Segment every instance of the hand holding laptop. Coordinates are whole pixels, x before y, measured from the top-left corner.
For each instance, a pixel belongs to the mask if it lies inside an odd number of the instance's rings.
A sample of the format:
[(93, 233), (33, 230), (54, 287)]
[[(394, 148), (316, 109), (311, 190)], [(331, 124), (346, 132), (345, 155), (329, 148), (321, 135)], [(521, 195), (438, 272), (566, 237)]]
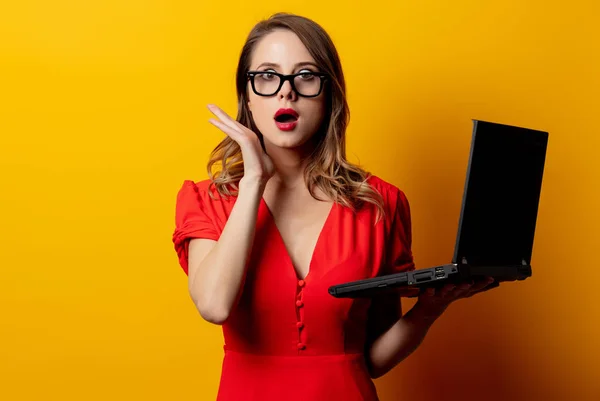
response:
[(437, 318), (447, 309), (449, 305), (458, 300), (464, 298), (468, 298), (478, 293), (484, 292), (499, 286), (499, 282), (490, 277), (478, 279), (471, 282), (467, 282), (458, 284), (449, 283), (441, 287), (427, 287), (423, 289), (418, 297), (417, 305), (417, 310), (420, 310), (425, 316)]
[[(549, 132), (496, 123), (474, 120), (471, 144), (458, 227), (452, 260), (442, 265), (389, 274), (332, 285), (328, 290), (331, 295), (340, 298), (352, 298), (369, 297), (385, 292), (394, 291), (405, 297), (419, 297), (426, 304), (449, 304), (449, 300), (469, 296), (484, 289), (479, 282), (467, 288), (463, 283), (492, 276), (496, 282), (524, 280), (532, 276), (531, 260)], [(424, 288), (433, 288), (424, 293)]]

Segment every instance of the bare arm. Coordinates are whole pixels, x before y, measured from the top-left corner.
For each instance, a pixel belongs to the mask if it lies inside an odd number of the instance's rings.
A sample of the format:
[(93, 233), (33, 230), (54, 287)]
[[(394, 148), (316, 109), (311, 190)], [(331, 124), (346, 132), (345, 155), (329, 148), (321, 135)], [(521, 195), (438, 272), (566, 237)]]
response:
[(427, 315), (417, 303), (401, 318), (371, 344), (368, 357), (371, 377), (377, 378), (382, 376), (415, 351), (423, 341), (432, 324), (441, 313), (434, 315)]
[(244, 283), (246, 264), (253, 244), (257, 214), (258, 209), (265, 185), (256, 181), (245, 181), (241, 179), (239, 187), (239, 194), (228, 220), (218, 241), (202, 239), (192, 239), (189, 248), (189, 274), (188, 283), (190, 295), (202, 317), (211, 323), (222, 324), (228, 317), (235, 305)]
[(189, 292), (203, 319), (216, 324), (221, 324), (228, 318), (238, 299), (244, 284), (246, 265), (254, 239), (258, 208), (267, 182), (274, 173), (274, 165), (262, 148), (257, 134), (240, 124), (215, 105), (208, 105), (209, 110), (219, 119), (210, 118), (210, 122), (226, 134), (239, 145), (244, 165), (244, 175), (238, 185), (239, 193), (231, 213), (218, 241), (203, 239), (193, 239), (190, 243), (188, 260), (189, 270)]
[(476, 294), (496, 287), (491, 278), (487, 278), (473, 283), (466, 283), (459, 285), (448, 284), (442, 288), (437, 290), (430, 288), (420, 296), (416, 304), (387, 330), (373, 341), (368, 350), (368, 361), (371, 377), (376, 378), (382, 376), (415, 351), (423, 341), (432, 324), (441, 316), (451, 303), (458, 299), (471, 297)]

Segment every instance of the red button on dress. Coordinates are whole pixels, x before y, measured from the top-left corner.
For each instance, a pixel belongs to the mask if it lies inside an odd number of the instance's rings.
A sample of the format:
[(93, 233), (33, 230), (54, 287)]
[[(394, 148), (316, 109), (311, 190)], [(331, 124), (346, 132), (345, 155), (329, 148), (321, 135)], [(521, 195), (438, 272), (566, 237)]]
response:
[[(382, 195), (385, 214), (377, 221), (377, 208), (369, 202), (355, 212), (341, 204), (334, 204), (322, 228), (313, 251), (308, 276), (300, 280), (267, 204), (262, 198), (257, 213), (254, 245), (247, 263), (246, 277), (239, 301), (222, 327), (224, 338), (224, 354), (217, 401), (292, 401), (311, 400), (378, 401), (378, 396), (367, 367), (365, 349), (384, 328), (394, 323), (400, 316), (398, 296), (392, 294), (379, 298), (338, 299), (327, 294), (331, 285), (413, 269), (409, 204), (401, 190), (377, 177), (369, 176), (368, 183)], [(179, 263), (187, 275), (188, 269), (189, 240), (194, 237), (218, 241), (235, 203), (236, 197), (220, 198), (207, 180), (198, 182), (185, 180), (177, 195), (173, 241)], [(367, 331), (367, 321), (378, 323)], [(302, 287), (301, 301), (298, 300), (298, 286)], [(302, 384), (302, 392), (296, 390), (299, 380)], [(366, 334), (378, 330), (372, 338)], [(209, 191), (213, 191), (215, 199), (209, 197)], [(297, 300), (303, 308), (295, 307)]]
[(303, 328), (303, 323), (301, 322), (297, 322), (296, 326), (300, 329)]
[(297, 300), (299, 301), (296, 301), (296, 305), (297, 307), (301, 307), (303, 306), (303, 302), (301, 300)]

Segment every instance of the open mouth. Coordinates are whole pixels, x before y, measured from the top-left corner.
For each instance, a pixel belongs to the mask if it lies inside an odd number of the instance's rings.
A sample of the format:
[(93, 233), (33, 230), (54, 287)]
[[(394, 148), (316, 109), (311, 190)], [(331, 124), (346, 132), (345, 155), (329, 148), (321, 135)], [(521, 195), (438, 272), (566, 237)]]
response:
[(298, 120), (299, 115), (298, 114), (294, 109), (290, 108), (281, 108), (275, 113), (274, 118), (278, 123), (292, 123)]
[(298, 113), (292, 108), (281, 108), (276, 112), (274, 117), (275, 123), (280, 130), (285, 131), (291, 131), (297, 126), (297, 122), (299, 117)]
[(275, 119), (277, 122), (282, 123), (290, 123), (295, 122), (298, 120), (297, 116), (296, 116), (292, 114), (281, 114), (277, 116), (276, 115)]

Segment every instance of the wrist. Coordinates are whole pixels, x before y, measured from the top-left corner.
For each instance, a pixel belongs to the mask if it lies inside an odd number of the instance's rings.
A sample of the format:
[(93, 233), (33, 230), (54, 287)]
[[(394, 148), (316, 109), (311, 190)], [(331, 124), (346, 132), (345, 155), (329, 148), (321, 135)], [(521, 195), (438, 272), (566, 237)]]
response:
[(420, 324), (428, 326), (432, 325), (444, 312), (448, 306), (440, 306), (424, 305), (421, 301), (417, 301), (410, 311), (405, 316), (412, 322), (416, 324)]
[(264, 191), (266, 184), (268, 180), (266, 179), (255, 177), (249, 177), (245, 176), (240, 179), (238, 186), (240, 191), (253, 193), (257, 193), (261, 195)]

